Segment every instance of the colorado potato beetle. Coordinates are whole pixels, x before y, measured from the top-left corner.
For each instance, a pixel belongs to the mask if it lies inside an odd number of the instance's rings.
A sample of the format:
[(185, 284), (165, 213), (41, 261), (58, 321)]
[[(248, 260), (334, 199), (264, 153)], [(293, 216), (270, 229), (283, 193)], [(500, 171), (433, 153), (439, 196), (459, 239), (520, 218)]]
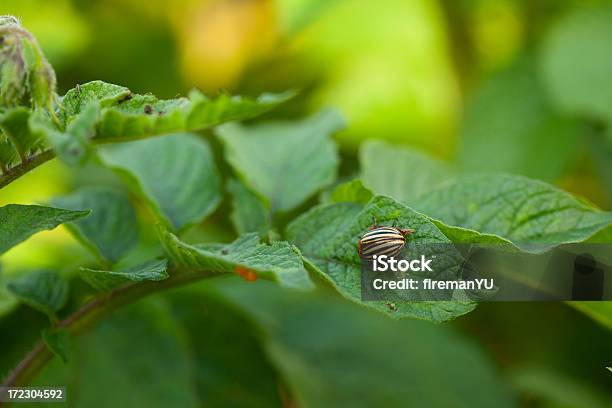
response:
[(399, 255), (406, 242), (406, 235), (414, 232), (414, 230), (383, 226), (379, 227), (374, 224), (361, 238), (358, 243), (358, 254), (363, 259), (372, 259), (374, 255), (385, 255), (392, 257)]

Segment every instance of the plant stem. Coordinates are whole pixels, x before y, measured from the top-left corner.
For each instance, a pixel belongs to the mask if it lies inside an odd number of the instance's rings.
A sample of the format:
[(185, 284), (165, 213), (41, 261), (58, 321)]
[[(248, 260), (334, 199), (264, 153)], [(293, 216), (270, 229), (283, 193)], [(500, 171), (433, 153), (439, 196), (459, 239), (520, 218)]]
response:
[(52, 150), (47, 150), (29, 157), (16, 166), (12, 167), (5, 172), (0, 175), (0, 189), (11, 183), (13, 181), (30, 171), (53, 158), (55, 155)]
[[(27, 158), (22, 158), (22, 162), (8, 169), (0, 174), (0, 189), (1, 189), (25, 174), (55, 157), (55, 152), (51, 149), (40, 152)], [(117, 138), (95, 139), (91, 142), (98, 145), (140, 140), (148, 137), (142, 137)], [(153, 135), (152, 137), (161, 136), (159, 135)]]
[[(190, 271), (171, 275), (168, 279), (158, 282), (130, 283), (119, 287), (107, 293), (102, 294), (85, 304), (72, 314), (58, 323), (57, 328), (64, 328), (73, 336), (80, 334), (93, 324), (99, 321), (108, 313), (122, 306), (133, 302), (150, 294), (156, 293), (217, 275), (207, 271)], [(28, 385), (54, 355), (42, 340), (39, 340), (32, 349), (17, 365), (2, 383), (2, 387), (15, 387)]]

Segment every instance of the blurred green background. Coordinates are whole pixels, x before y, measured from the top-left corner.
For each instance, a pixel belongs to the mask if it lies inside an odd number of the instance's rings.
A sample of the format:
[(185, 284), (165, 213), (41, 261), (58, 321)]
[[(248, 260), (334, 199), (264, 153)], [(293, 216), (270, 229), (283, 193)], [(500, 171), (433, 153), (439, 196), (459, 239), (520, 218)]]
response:
[[(220, 91), (253, 95), (266, 91), (301, 90), (297, 99), (266, 117), (299, 117), (329, 105), (344, 113), (349, 127), (336, 137), (342, 153), (341, 176), (349, 177), (357, 172), (357, 150), (362, 140), (375, 139), (412, 146), (455, 164), (458, 171), (504, 171), (549, 181), (608, 210), (612, 209), (612, 87), (612, 3), (604, 1), (545, 0), (413, 0), (407, 1), (273, 0), (1, 0), (0, 14), (14, 14), (35, 34), (58, 75), (60, 95), (77, 84), (96, 79), (127, 86), (133, 91), (170, 98), (196, 87), (212, 95)], [(488, 304), (450, 324), (488, 355), (522, 405), (537, 407), (579, 407), (612, 406), (612, 374), (604, 367), (612, 365), (612, 332), (562, 303)], [(43, 202), (83, 184), (119, 184), (108, 172), (93, 166), (85, 171), (73, 172), (55, 160), (1, 191), (0, 204)], [(53, 267), (68, 271), (88, 255), (63, 228), (37, 235), (3, 256), (3, 268), (8, 275), (24, 268)], [(189, 233), (200, 241), (228, 241), (234, 234), (228, 221), (229, 205), (225, 203), (211, 219)], [(21, 308), (0, 322), (3, 336), (14, 321), (31, 320), (35, 337), (36, 319)], [(144, 257), (152, 244), (145, 239), (135, 257)], [(14, 345), (12, 356), (28, 348)], [(464, 367), (466, 379), (470, 379), (470, 367)]]

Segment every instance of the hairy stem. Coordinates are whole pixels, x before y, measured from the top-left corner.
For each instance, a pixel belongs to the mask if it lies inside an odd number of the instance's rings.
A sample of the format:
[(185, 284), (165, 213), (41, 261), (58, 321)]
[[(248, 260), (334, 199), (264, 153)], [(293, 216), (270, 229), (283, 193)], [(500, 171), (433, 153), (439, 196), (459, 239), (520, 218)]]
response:
[[(51, 148), (26, 158), (22, 158), (22, 162), (12, 167), (0, 174), (0, 189), (1, 189), (25, 174), (55, 157), (55, 153)], [(92, 139), (93, 144), (100, 145), (116, 143), (139, 140), (147, 138), (161, 136), (162, 134), (156, 134), (154, 135), (138, 136), (134, 137), (118, 138), (108, 138)]]
[[(165, 280), (157, 282), (131, 283), (121, 286), (107, 293), (102, 294), (87, 303), (68, 317), (60, 321), (56, 327), (66, 329), (73, 336), (83, 333), (89, 327), (99, 321), (108, 313), (122, 306), (133, 302), (150, 294), (156, 293), (216, 275), (207, 271), (189, 271), (175, 274)], [(46, 346), (43, 341), (39, 340), (32, 349), (18, 364), (2, 383), (3, 387), (11, 387), (24, 386), (31, 382), (53, 356), (52, 352)]]
[(0, 175), (0, 189), (42, 164), (52, 159), (55, 155), (52, 150), (47, 150), (40, 153), (33, 155), (21, 162), (21, 163), (10, 168)]

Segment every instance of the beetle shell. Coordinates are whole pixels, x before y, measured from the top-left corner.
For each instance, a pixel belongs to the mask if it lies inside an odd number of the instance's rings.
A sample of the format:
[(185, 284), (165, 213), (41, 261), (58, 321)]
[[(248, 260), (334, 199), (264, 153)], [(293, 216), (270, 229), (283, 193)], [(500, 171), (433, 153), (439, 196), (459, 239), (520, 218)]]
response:
[(406, 241), (405, 236), (408, 233), (413, 231), (409, 230), (403, 230), (393, 227), (375, 227), (362, 236), (358, 243), (358, 250), (359, 256), (363, 259), (371, 259), (375, 255), (385, 255), (392, 257), (399, 255), (404, 246)]

